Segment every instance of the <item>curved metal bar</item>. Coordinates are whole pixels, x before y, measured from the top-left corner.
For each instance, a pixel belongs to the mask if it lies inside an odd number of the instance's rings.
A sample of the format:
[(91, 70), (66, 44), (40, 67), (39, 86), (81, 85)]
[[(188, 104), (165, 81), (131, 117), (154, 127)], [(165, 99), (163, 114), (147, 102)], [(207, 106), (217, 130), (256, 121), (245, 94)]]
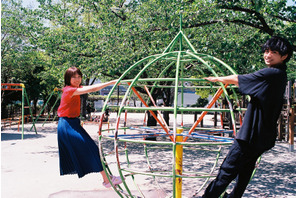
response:
[[(239, 107), (238, 112), (239, 110), (240, 122), (240, 127), (242, 124), (242, 120), (243, 114), (242, 116), (241, 109), (243, 108), (241, 108), (239, 100), (235, 91), (233, 87), (230, 87), (233, 93), (237, 103), (238, 107)], [(230, 66), (219, 59), (214, 57), (211, 59), (215, 60), (226, 67), (227, 68), (233, 73), (231, 74), (237, 75), (237, 72), (230, 67)]]
[[(110, 136), (104, 136), (102, 133), (102, 123), (99, 128), (99, 137), (100, 153), (102, 156), (102, 162), (104, 162), (104, 170), (111, 173), (108, 167), (105, 167), (105, 160), (102, 148), (102, 139), (110, 139), (114, 140), (116, 158), (118, 171), (123, 179), (123, 171), (130, 172), (133, 180), (140, 193), (144, 196), (139, 187), (135, 182), (134, 175), (139, 174), (151, 175), (155, 178), (165, 176), (161, 174), (155, 174), (154, 170), (152, 170), (147, 151), (147, 145), (152, 144), (169, 147), (172, 151), (173, 161), (172, 172), (165, 177), (173, 177), (173, 196), (175, 196), (175, 178), (182, 177), (193, 177), (185, 174), (179, 175), (175, 173), (175, 151), (177, 145), (201, 146), (219, 145), (220, 148), (213, 166), (210, 171), (213, 172), (216, 165), (217, 165), (222, 145), (231, 145), (231, 139), (219, 139), (225, 142), (184, 142), (189, 138), (206, 138), (202, 135), (193, 132), (196, 128), (195, 124), (199, 122), (208, 111), (230, 112), (232, 121), (233, 129), (236, 130), (236, 126), (233, 108), (227, 90), (227, 85), (220, 83), (220, 87), (207, 108), (189, 108), (178, 105), (178, 92), (180, 87), (183, 93), (183, 85), (179, 86), (179, 82), (190, 81), (197, 82), (206, 81), (203, 79), (184, 78), (184, 75), (188, 75), (183, 65), (187, 62), (196, 61), (201, 62), (204, 67), (197, 66), (198, 71), (204, 76), (206, 76), (204, 69), (206, 69), (216, 76), (221, 72), (223, 74), (228, 73), (237, 74), (232, 68), (221, 60), (206, 54), (198, 53), (181, 30), (161, 54), (153, 55), (140, 60), (134, 64), (127, 70), (123, 73), (111, 90), (104, 104), (103, 111), (105, 111), (108, 102), (117, 85), (120, 83), (128, 82), (129, 86), (119, 107), (118, 114), (116, 121), (115, 133), (114, 137)], [(168, 142), (138, 140), (144, 134), (133, 135), (126, 135), (126, 127), (122, 128), (119, 127), (121, 114), (125, 109), (125, 125), (127, 122), (127, 110), (134, 109), (154, 111), (155, 110), (173, 111), (174, 115), (174, 122), (172, 130), (166, 125), (164, 120), (160, 121), (154, 113), (152, 114), (164, 131), (158, 135), (162, 137), (168, 137), (172, 140)], [(125, 151), (128, 168), (130, 167), (130, 162), (128, 153), (127, 142), (143, 144), (147, 160), (147, 164), (150, 170), (149, 173), (137, 172), (121, 168), (119, 153), (119, 142), (125, 142)], [(203, 111), (202, 115), (197, 120), (187, 134), (183, 134), (184, 137), (183, 142), (176, 142), (177, 113), (190, 110), (193, 111)], [(174, 81), (174, 87), (168, 86), (161, 86), (164, 88), (174, 88), (174, 103), (173, 107), (157, 107), (151, 95), (155, 88), (161, 88), (158, 84), (158, 82)], [(139, 78), (143, 73), (157, 61), (164, 63), (170, 62), (162, 71), (157, 78)], [(147, 82), (154, 81), (149, 91), (147, 84), (143, 86), (154, 105), (152, 107), (148, 105), (134, 87), (141, 87), (142, 84), (137, 85), (137, 82)], [(229, 109), (210, 108), (218, 97), (224, 93), (229, 105)], [(131, 96), (133, 91), (146, 107), (130, 107), (126, 103)], [(120, 187), (113, 187), (116, 192), (122, 197), (124, 196), (131, 197), (133, 196), (127, 184), (124, 180), (123, 184), (127, 192), (123, 192)], [(164, 74), (176, 62), (175, 78), (161, 78)], [(142, 64), (144, 65), (133, 79), (124, 80), (125, 76), (134, 69), (138, 68)], [(211, 176), (208, 174), (201, 177), (206, 179), (199, 191), (203, 188)], [(183, 44), (189, 46), (190, 51), (182, 51)], [(124, 135), (119, 135), (120, 130), (124, 130)], [(234, 94), (235, 92), (234, 87), (230, 87)], [(208, 139), (214, 141), (220, 141), (213, 138)], [(179, 51), (172, 51), (178, 47)], [(236, 101), (238, 101), (237, 95), (235, 94)], [(179, 42), (179, 46), (175, 45)], [(216, 65), (216, 69), (212, 68)], [(182, 42), (184, 38), (185, 43)]]
[(103, 169), (105, 172), (109, 181), (112, 185), (112, 187), (118, 195), (122, 198), (124, 197), (121, 194), (115, 187), (112, 183), (112, 182), (109, 176), (111, 173), (110, 169), (109, 168), (106, 164), (107, 164), (106, 160), (104, 156), (102, 144), (102, 141), (101, 140), (103, 136), (101, 135), (100, 134), (98, 139), (99, 145), (99, 150), (101, 162)]
[[(226, 95), (227, 92), (225, 92), (225, 97), (228, 103), (230, 111), (231, 119), (233, 130), (233, 136), (235, 137), (237, 132), (236, 123), (235, 117), (232, 104), (230, 98), (228, 94)], [(221, 71), (224, 76), (226, 76), (225, 72), (223, 70), (220, 66), (220, 65), (216, 64), (214, 61), (214, 60), (220, 62), (218, 63), (222, 64), (223, 62), (218, 59), (215, 59), (213, 56), (212, 59), (210, 59), (211, 62), (216, 65), (217, 68)], [(236, 98), (235, 98), (238, 105), (239, 105), (239, 102), (236, 94), (234, 89), (231, 86), (231, 89)], [(229, 65), (230, 70), (228, 71), (230, 71), (234, 74), (236, 74), (236, 73)], [(225, 67), (228, 66), (228, 65), (224, 63), (226, 65)]]
[[(145, 197), (139, 186), (136, 182), (134, 176), (135, 175), (131, 175), (131, 177), (135, 186), (136, 186), (137, 190), (142, 196), (143, 197)], [(127, 148), (125, 148), (125, 152), (127, 164), (128, 164), (128, 169), (130, 166), (130, 160), (129, 160)], [(125, 143), (126, 145), (126, 142)]]
[[(210, 109), (223, 92), (221, 88), (220, 88), (212, 99), (208, 106), (206, 107), (209, 109)], [(197, 120), (192, 127), (189, 132), (189, 135), (193, 132), (196, 127), (201, 121), (203, 118), (207, 113), (207, 111), (203, 111), (203, 112), (199, 118)], [(188, 139), (187, 137), (182, 141), (186, 141)], [(228, 86), (227, 84), (226, 86)]]
[[(148, 155), (147, 149), (147, 145), (145, 143), (144, 145), (144, 150), (147, 162), (147, 163), (149, 170), (153, 172), (152, 169), (152, 168)], [(159, 183), (156, 176), (153, 175), (153, 177), (159, 188), (160, 189), (162, 189), (163, 191), (164, 193), (164, 191), (160, 184)]]
[[(152, 94), (155, 88), (158, 81), (166, 81), (163, 79), (170, 79), (168, 78), (162, 78), (160, 77), (164, 75), (163, 74), (175, 63), (173, 62), (170, 63), (170, 64), (165, 67), (159, 75), (158, 78), (154, 78), (153, 82), (154, 81), (155, 81), (150, 92), (150, 94)], [(142, 79), (138, 79), (138, 80), (140, 83)], [(176, 79), (172, 78), (172, 82), (173, 81)], [(162, 79), (164, 80), (159, 80)], [(148, 100), (147, 101), (148, 103)]]
[[(168, 81), (175, 81), (175, 78), (161, 78), (157, 77), (159, 78), (140, 78), (136, 81), (141, 82), (145, 82), (152, 81), (156, 82), (161, 81), (163, 82)], [(178, 80), (183, 81), (206, 81), (205, 79), (189, 78), (181, 78)], [(120, 82), (131, 82), (135, 79), (128, 79), (127, 80), (123, 80)], [(169, 67), (167, 67), (172, 65), (170, 64), (165, 68), (167, 69), (171, 68)], [(160, 73), (160, 77), (163, 71), (164, 73), (165, 71), (165, 69)], [(172, 63), (174, 63), (173, 61)]]
[[(228, 112), (231, 110), (227, 109), (211, 108), (203, 108), (185, 107), (178, 107), (175, 109), (179, 112), (186, 111), (200, 111), (217, 112)], [(145, 110), (158, 111), (156, 110), (170, 111), (174, 112), (174, 107), (151, 107), (147, 106), (149, 107), (122, 107), (123, 110), (127, 109), (127, 110), (131, 109), (136, 110)], [(143, 100), (142, 97), (141, 99)], [(158, 119), (157, 117), (156, 119)]]
[[(217, 165), (218, 161), (221, 151), (221, 145), (219, 151), (217, 154), (217, 156), (213, 166), (210, 172), (211, 175), (214, 171), (215, 169), (215, 168)], [(196, 192), (196, 194), (195, 195), (199, 193), (205, 186), (211, 177), (208, 177)]]
[(105, 102), (103, 106), (102, 112), (104, 112), (105, 111), (110, 98), (116, 87), (119, 83), (123, 81), (124, 82), (123, 78), (133, 69), (139, 65), (140, 64), (150, 59), (151, 58), (157, 57), (161, 55), (152, 55), (150, 56), (149, 56), (140, 60), (131, 66), (125, 71), (114, 85), (110, 91)]
[[(157, 117), (153, 111), (149, 109), (148, 109), (151, 114), (160, 125), (165, 131), (169, 136), (169, 133), (169, 131)], [(134, 92), (146, 107), (149, 107), (146, 103), (142, 98), (138, 92), (137, 92), (135, 88), (132, 87), (132, 89)], [(122, 109), (127, 109), (124, 107), (122, 107)], [(170, 137), (171, 141), (172, 139), (172, 137), (170, 136), (168, 137)]]
[[(221, 86), (224, 92), (226, 98), (228, 102), (231, 116), (233, 129), (234, 131), (234, 136), (236, 133), (236, 126), (234, 114), (232, 105), (231, 104), (228, 93), (225, 86), (224, 87), (223, 83), (219, 83)], [(217, 73), (208, 65), (208, 63), (198, 56), (190, 52), (186, 52), (189, 54), (193, 56), (194, 57), (195, 57), (200, 61), (206, 66), (207, 66), (210, 71), (217, 77), (218, 77)], [(229, 67), (226, 63), (225, 65)]]
[[(129, 87), (124, 97), (120, 106), (118, 114), (116, 123), (116, 127), (114, 141), (116, 153), (117, 165), (119, 173), (123, 181), (123, 184), (129, 194), (132, 196), (132, 195), (125, 181), (126, 180), (123, 180), (124, 177), (121, 170), (121, 166), (119, 162), (118, 147), (118, 137), (117, 139), (119, 125), (121, 112), (122, 112), (125, 102), (127, 99), (129, 92), (130, 94), (131, 88), (134, 92), (136, 91), (133, 87), (137, 80), (142, 74), (146, 69), (148, 67), (163, 57), (169, 55), (173, 54), (171, 53), (167, 53), (159, 56), (155, 56), (157, 57), (151, 61), (144, 66), (143, 68), (137, 75), (129, 86)], [(124, 74), (123, 74), (116, 84), (114, 86), (108, 96), (108, 98), (110, 97), (112, 92), (115, 88), (115, 87), (120, 81), (124, 76)], [(131, 66), (129, 71), (138, 65), (134, 63), (133, 67)], [(142, 59), (142, 62), (139, 61), (138, 64), (142, 63), (143, 61), (148, 59), (147, 57), (146, 59)], [(128, 71), (124, 73), (126, 76), (126, 74)]]

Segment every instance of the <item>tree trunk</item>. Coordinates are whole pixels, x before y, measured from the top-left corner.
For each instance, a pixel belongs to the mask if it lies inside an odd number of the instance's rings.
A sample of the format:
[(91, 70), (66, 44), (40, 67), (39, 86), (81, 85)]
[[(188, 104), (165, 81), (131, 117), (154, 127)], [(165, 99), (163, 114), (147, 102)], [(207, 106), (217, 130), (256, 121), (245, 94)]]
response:
[(82, 95), (81, 96), (81, 113), (82, 117), (86, 118), (87, 112), (86, 114), (87, 104), (86, 106), (87, 102), (88, 95), (86, 94)]
[(168, 126), (169, 126), (169, 113), (171, 112), (167, 111), (163, 111), (163, 117)]
[(34, 115), (38, 116), (36, 115), (37, 113), (37, 99), (34, 99), (33, 102), (33, 115)]
[[(87, 116), (87, 110), (86, 112), (87, 108), (87, 104), (88, 94), (83, 94), (85, 95), (81, 95), (81, 113), (82, 117), (86, 118)], [(88, 77), (86, 80), (86, 83), (84, 84), (89, 85), (89, 83), (90, 79)], [(94, 82), (93, 80), (92, 84)]]
[[(166, 95), (163, 98), (164, 104), (166, 107), (170, 107), (171, 106), (171, 102), (173, 99), (173, 94), (170, 93), (172, 93), (171, 90), (173, 89), (167, 89), (165, 90), (163, 95)], [(163, 113), (163, 117), (168, 126), (169, 126), (169, 122), (170, 116), (169, 118), (170, 111), (164, 111)]]
[[(151, 116), (151, 114), (148, 110), (147, 113), (147, 119), (148, 117), (147, 122), (147, 126), (157, 126), (157, 122), (155, 118), (154, 118), (152, 114)], [(156, 116), (157, 114), (157, 112), (155, 111), (153, 111)]]

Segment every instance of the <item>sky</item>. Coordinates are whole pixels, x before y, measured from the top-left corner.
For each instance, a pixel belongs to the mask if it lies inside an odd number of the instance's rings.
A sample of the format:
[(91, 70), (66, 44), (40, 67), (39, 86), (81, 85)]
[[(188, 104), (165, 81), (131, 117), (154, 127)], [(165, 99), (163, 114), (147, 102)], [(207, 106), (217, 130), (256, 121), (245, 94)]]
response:
[(36, 0), (23, 0), (23, 3), (22, 3), (24, 7), (37, 8), (39, 4)]

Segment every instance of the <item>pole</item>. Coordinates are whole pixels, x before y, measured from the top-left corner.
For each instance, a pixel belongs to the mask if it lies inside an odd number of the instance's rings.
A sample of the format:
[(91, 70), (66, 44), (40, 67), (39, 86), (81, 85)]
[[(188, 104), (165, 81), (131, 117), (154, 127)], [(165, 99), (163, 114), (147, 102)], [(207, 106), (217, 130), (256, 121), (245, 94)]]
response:
[(22, 140), (24, 137), (24, 96), (25, 92), (24, 94), (24, 88), (26, 87), (22, 86)]
[[(46, 121), (44, 121), (42, 126), (44, 126), (45, 123), (50, 116), (50, 113), (54, 111), (53, 110), (56, 105), (56, 104), (59, 100), (61, 98), (59, 94), (58, 95), (58, 96), (54, 104), (50, 110), (50, 111), (47, 116), (45, 120)], [(55, 120), (55, 116), (53, 120), (54, 121)]]
[[(180, 176), (182, 175), (182, 170), (183, 152), (183, 145), (176, 145), (176, 158), (175, 163), (176, 163), (175, 167), (176, 167), (175, 173)], [(180, 177), (176, 177), (175, 181), (176, 183), (175, 188), (176, 194), (176, 198), (181, 198), (182, 196), (182, 178)], [(176, 136), (176, 142), (183, 142), (183, 137), (181, 136)], [(183, 129), (181, 128), (177, 128), (177, 134), (181, 134), (183, 131)]]
[[(30, 106), (31, 106), (28, 96), (26, 92), (25, 85), (24, 88), (24, 93), (26, 94), (24, 94), (26, 98), (30, 113), (32, 119), (32, 123), (33, 121), (34, 117), (33, 119), (33, 114), (32, 110)], [(37, 133), (37, 132), (35, 124), (33, 124), (35, 131), (36, 135)]]
[(296, 105), (292, 106), (294, 107), (289, 107), (291, 110), (290, 109), (289, 125), (289, 152), (293, 152), (294, 150), (294, 132), (295, 124), (294, 126), (295, 121)]
[(56, 90), (56, 87), (50, 95), (48, 99), (44, 105), (42, 109), (35, 120), (33, 120), (33, 124), (31, 128), (30, 127), (30, 132), (32, 129), (34, 125), (35, 127), (35, 124), (44, 110), (48, 103), (51, 98)]

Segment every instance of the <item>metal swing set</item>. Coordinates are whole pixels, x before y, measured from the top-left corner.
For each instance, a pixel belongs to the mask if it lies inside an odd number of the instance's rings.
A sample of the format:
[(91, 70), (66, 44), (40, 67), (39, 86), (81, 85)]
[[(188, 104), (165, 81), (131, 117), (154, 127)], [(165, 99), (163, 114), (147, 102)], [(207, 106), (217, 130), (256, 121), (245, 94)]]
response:
[[(1, 124), (4, 128), (8, 123), (10, 127), (13, 123), (17, 123), (18, 125), (18, 132), (20, 124), (21, 122), (22, 134), (21, 138), (23, 139), (24, 137), (24, 128), (25, 118), (29, 119), (31, 115), (32, 121), (34, 117), (33, 116), (32, 109), (30, 108), (30, 104), (25, 87), (26, 86), (22, 83), (1, 83), (1, 91), (20, 91), (22, 92), (21, 103), (21, 115), (16, 122), (13, 118), (3, 119), (1, 120)], [(25, 108), (28, 108), (30, 112), (30, 115), (24, 115), (25, 113)], [(36, 129), (34, 121), (32, 127), (34, 127), (35, 131), (36, 135), (37, 134), (37, 130)], [(25, 106), (25, 105), (25, 100), (26, 98), (27, 106)]]

